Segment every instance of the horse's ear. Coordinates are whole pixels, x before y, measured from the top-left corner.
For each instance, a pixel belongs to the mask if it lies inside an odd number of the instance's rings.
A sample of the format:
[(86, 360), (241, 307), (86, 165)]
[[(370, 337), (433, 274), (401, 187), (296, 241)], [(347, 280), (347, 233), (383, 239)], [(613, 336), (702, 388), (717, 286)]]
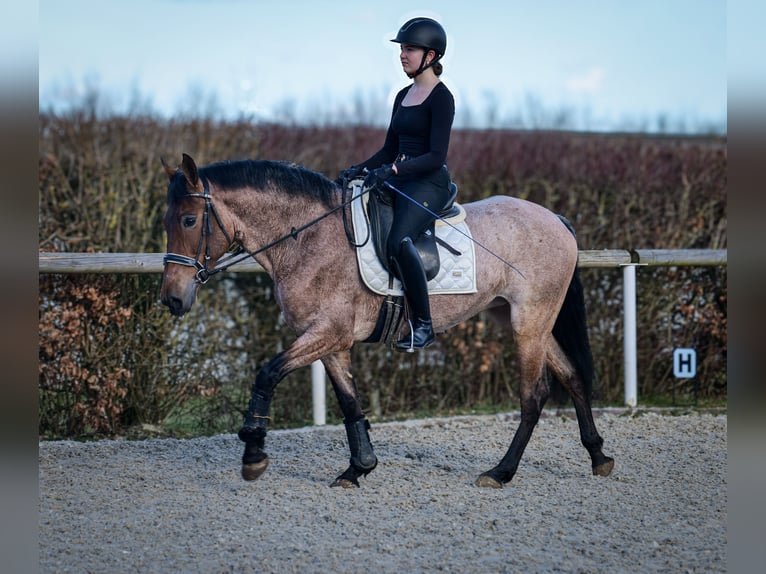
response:
[(168, 177), (171, 182), (177, 171), (177, 169), (171, 167), (165, 162), (164, 158), (161, 157), (161, 162), (164, 169)]
[(200, 187), (200, 182), (197, 167), (192, 157), (183, 152), (182, 157), (183, 157), (181, 166), (181, 170), (189, 184), (195, 189)]

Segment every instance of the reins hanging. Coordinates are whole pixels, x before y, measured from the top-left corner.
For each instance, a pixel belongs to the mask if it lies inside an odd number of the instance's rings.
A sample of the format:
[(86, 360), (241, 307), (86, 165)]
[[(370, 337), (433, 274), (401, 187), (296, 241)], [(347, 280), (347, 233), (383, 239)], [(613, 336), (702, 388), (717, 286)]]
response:
[[(265, 251), (290, 238), (297, 240), (298, 234), (319, 222), (334, 213), (340, 209), (344, 209), (344, 217), (345, 215), (345, 207), (349, 205), (356, 199), (361, 199), (362, 195), (370, 192), (366, 190), (360, 194), (348, 200), (342, 199), (341, 204), (333, 208), (316, 218), (297, 228), (293, 227), (290, 232), (265, 245), (254, 251), (247, 251), (240, 244), (238, 250), (225, 260), (219, 263), (211, 273), (223, 271), (235, 264)], [(352, 246), (358, 247), (364, 244), (358, 245), (354, 244), (351, 238), (349, 237)], [(228, 259), (236, 257), (232, 262)], [(342, 197), (345, 198), (345, 192)], [(349, 232), (347, 231), (347, 237)]]
[[(371, 229), (369, 225), (367, 227), (367, 237), (360, 243), (356, 243), (353, 233), (348, 221), (347, 210), (344, 209), (342, 213), (344, 228), (347, 238), (352, 247), (357, 248), (363, 247), (369, 240), (371, 236)], [(348, 186), (348, 180), (344, 178), (342, 185), (342, 202), (344, 206), (350, 204), (355, 199), (353, 196), (351, 200), (346, 201)], [(366, 189), (356, 197), (361, 198), (364, 194), (369, 193), (370, 189)]]
[[(163, 264), (173, 263), (197, 268), (196, 282), (203, 284), (207, 282), (212, 275), (219, 273), (240, 262), (268, 250), (289, 238), (296, 240), (300, 233), (341, 209), (344, 209), (344, 224), (347, 236), (352, 245), (358, 247), (349, 236), (349, 231), (346, 226), (345, 209), (350, 203), (368, 193), (369, 189), (346, 201), (344, 191), (340, 204), (314, 219), (299, 227), (292, 227), (290, 232), (263, 246), (254, 251), (247, 250), (241, 245), (232, 240), (226, 230), (214, 205), (210, 194), (208, 180), (203, 181), (204, 193), (187, 194), (187, 197), (202, 198), (206, 202), (203, 214), (203, 222), (199, 245), (195, 258), (173, 253), (167, 253), (163, 259)], [(217, 223), (230, 245), (228, 252), (211, 271), (207, 268), (210, 257), (210, 236), (212, 236), (212, 224), (210, 220), (211, 211)], [(204, 265), (199, 263), (199, 258), (202, 252), (203, 243), (205, 243), (205, 254)]]

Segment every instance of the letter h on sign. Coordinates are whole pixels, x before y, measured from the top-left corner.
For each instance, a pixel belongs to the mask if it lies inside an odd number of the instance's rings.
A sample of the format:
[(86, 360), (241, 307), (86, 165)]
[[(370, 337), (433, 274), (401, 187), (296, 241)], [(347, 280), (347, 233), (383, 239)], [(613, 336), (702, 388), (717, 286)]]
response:
[(686, 348), (675, 348), (673, 355), (673, 366), (674, 376), (677, 378), (693, 378), (696, 374), (696, 352), (694, 349)]

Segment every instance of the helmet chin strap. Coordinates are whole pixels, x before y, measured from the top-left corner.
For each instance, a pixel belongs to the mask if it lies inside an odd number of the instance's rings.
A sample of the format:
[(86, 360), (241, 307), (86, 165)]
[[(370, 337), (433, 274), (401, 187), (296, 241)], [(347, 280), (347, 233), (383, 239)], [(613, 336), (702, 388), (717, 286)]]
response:
[(430, 63), (426, 64), (426, 60), (428, 53), (428, 49), (424, 54), (420, 65), (418, 69), (415, 73), (406, 75), (410, 78), (413, 78), (421, 74), (427, 69), (432, 66), (438, 61), (440, 60), (441, 56), (437, 55), (434, 58)]

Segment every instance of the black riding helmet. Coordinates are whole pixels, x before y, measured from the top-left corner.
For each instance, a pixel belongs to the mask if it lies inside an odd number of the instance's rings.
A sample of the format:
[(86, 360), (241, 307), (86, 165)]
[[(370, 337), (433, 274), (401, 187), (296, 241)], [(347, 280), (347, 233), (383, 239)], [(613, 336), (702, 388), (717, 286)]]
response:
[[(426, 49), (426, 53), (417, 72), (413, 75), (418, 75), (441, 59), (445, 55), (447, 40), (445, 31), (439, 23), (432, 19), (423, 17), (411, 19), (401, 26), (397, 34), (396, 38), (391, 40), (393, 42), (421, 47)], [(425, 63), (426, 55), (428, 50), (432, 50), (436, 53), (436, 57), (426, 66)]]

